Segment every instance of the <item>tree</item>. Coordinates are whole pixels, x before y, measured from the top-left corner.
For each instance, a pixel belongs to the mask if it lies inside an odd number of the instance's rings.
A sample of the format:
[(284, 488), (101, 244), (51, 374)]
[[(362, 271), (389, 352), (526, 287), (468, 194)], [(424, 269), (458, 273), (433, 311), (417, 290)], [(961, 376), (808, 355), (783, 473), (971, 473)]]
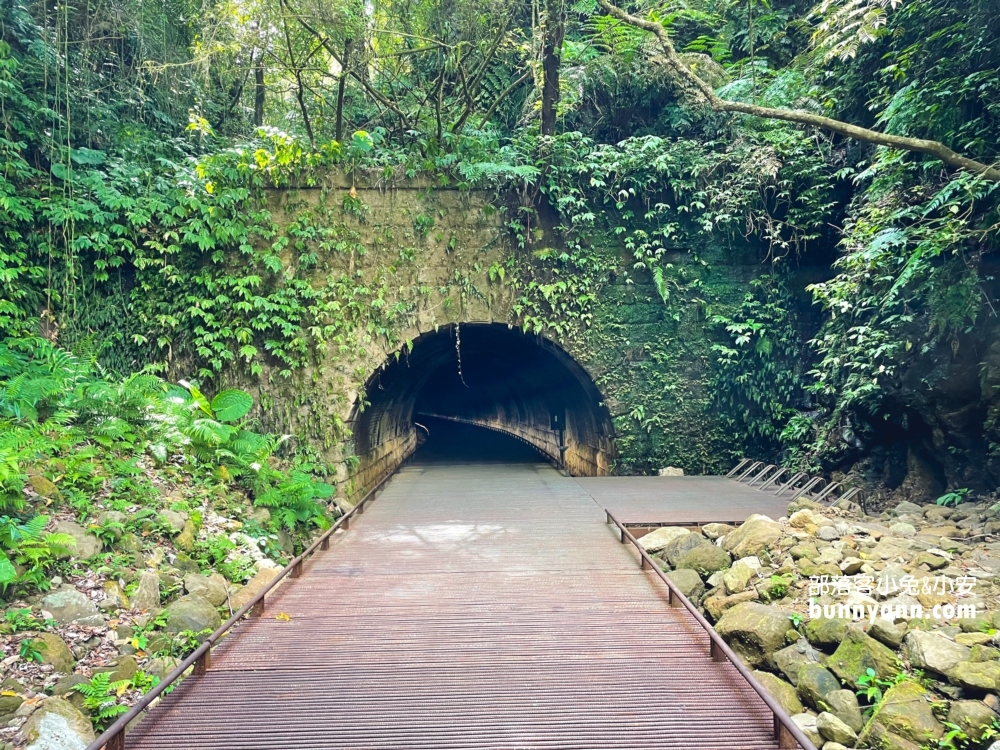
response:
[(963, 156), (938, 141), (887, 134), (802, 110), (767, 107), (724, 99), (716, 94), (714, 88), (695, 73), (678, 55), (668, 31), (662, 24), (630, 14), (605, 0), (598, 0), (599, 5), (611, 16), (630, 25), (654, 34), (658, 40), (664, 55), (664, 61), (682, 87), (696, 99), (704, 100), (714, 111), (740, 113), (768, 119), (780, 120), (819, 127), (855, 139), (883, 146), (931, 155), (951, 166), (982, 176), (991, 181), (1000, 182), (1000, 168)]

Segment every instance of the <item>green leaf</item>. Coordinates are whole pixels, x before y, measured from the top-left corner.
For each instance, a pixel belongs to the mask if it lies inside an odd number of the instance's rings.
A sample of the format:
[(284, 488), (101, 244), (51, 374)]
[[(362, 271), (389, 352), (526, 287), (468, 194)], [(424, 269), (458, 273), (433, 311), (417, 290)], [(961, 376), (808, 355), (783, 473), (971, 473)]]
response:
[(253, 406), (253, 399), (247, 392), (237, 389), (228, 389), (217, 394), (211, 403), (211, 407), (217, 419), (226, 422), (232, 422), (240, 419), (248, 414)]
[(0, 550), (0, 586), (3, 586), (15, 580), (17, 573), (13, 564), (4, 552)]

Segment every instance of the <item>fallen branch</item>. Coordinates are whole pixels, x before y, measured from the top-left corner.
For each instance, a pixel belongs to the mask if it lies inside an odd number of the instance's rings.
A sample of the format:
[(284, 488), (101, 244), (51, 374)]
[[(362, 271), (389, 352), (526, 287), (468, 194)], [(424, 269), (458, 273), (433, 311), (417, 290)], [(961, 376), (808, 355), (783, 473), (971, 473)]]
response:
[(883, 146), (931, 155), (949, 165), (971, 173), (981, 175), (991, 181), (1000, 182), (1000, 168), (963, 156), (938, 141), (893, 135), (880, 132), (801, 110), (766, 107), (723, 99), (716, 94), (712, 86), (692, 71), (679, 56), (666, 29), (662, 24), (635, 16), (613, 5), (607, 0), (598, 0), (599, 5), (610, 15), (628, 24), (654, 34), (660, 43), (665, 56), (665, 63), (682, 79), (699, 93), (713, 110), (721, 112), (735, 112), (765, 118), (809, 125), (835, 132), (850, 138)]

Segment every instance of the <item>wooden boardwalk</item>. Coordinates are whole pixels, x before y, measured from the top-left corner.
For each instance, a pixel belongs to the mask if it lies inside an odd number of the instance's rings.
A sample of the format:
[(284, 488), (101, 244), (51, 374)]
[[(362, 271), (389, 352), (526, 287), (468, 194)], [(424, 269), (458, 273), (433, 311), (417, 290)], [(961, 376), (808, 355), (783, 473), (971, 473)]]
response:
[(209, 672), (186, 679), (127, 735), (125, 746), (145, 750), (361, 749), (668, 748), (777, 749), (772, 713), (730, 663), (709, 658), (709, 637), (684, 608), (668, 605), (664, 585), (638, 566), (635, 551), (621, 544), (597, 502), (577, 483), (544, 464), (414, 463), (405, 466), (347, 531), (338, 533), (331, 548), (307, 561), (302, 577), (286, 581), (269, 600), (265, 616), (245, 621), (213, 651)]

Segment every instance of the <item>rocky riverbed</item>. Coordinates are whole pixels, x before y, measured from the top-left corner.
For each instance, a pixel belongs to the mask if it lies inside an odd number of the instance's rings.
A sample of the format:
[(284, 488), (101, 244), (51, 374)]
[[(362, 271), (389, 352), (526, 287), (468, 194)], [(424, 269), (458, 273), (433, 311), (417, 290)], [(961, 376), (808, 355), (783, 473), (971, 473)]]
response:
[(904, 502), (878, 516), (867, 516), (855, 504), (827, 507), (799, 499), (780, 520), (754, 515), (738, 528), (710, 523), (699, 529), (663, 527), (643, 536), (639, 542), (660, 561), (670, 577), (704, 612), (722, 636), (811, 739), (822, 750), (873, 747), (891, 749), (990, 747), (1000, 731), (1000, 537), (1000, 509), (986, 504), (962, 504), (955, 508)]

